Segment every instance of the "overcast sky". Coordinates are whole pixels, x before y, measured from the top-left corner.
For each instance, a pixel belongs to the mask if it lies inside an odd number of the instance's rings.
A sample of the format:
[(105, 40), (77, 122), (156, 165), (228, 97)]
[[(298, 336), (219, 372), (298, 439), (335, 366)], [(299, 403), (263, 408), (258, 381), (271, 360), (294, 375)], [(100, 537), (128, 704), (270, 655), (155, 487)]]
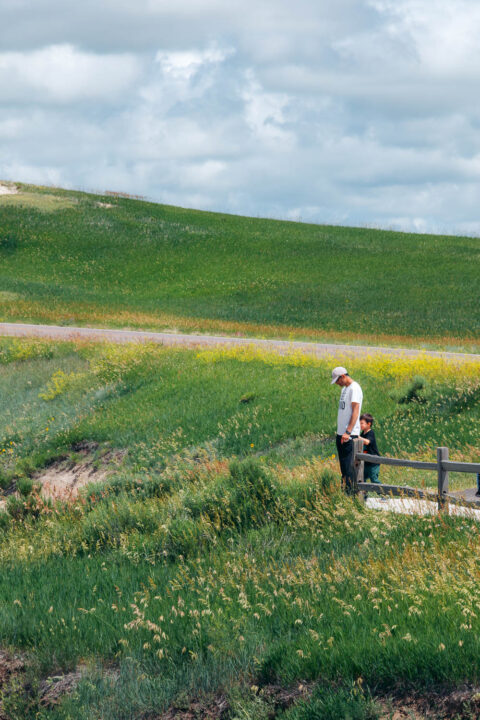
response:
[(142, 195), (156, 201), (190, 207), (277, 218), (433, 232), (480, 233), (480, 2), (473, 0), (178, 0), (0, 0), (0, 178), (89, 190), (116, 190)]

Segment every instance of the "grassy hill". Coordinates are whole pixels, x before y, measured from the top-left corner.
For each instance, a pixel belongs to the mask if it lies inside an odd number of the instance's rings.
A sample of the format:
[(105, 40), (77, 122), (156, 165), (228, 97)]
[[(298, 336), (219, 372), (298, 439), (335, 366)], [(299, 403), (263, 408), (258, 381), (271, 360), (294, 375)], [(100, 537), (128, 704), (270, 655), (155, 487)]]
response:
[[(297, 355), (282, 357), (253, 348), (198, 350), (1, 338), (0, 343), (0, 478), (7, 510), (0, 515), (0, 713), (12, 720), (185, 720), (195, 718), (234, 720), (390, 720), (397, 711), (431, 707), (430, 718), (473, 718), (478, 709), (480, 598), (479, 524), (468, 517), (412, 517), (372, 511), (340, 492), (333, 438), (338, 388), (329, 386), (330, 360)], [(369, 408), (377, 418), (377, 433), (382, 453), (433, 459), (436, 444), (447, 444), (453, 458), (478, 459), (480, 417), (478, 364), (457, 367), (439, 359), (386, 357), (351, 361), (350, 369), (362, 385)], [(52, 503), (37, 492), (41, 483), (61, 466), (76, 467), (88, 456), (92, 483), (77, 496)], [(426, 474), (382, 467), (382, 479), (419, 485), (436, 482), (435, 473)], [(107, 457), (119, 458), (109, 477), (93, 484)], [(473, 484), (474, 478), (452, 476), (450, 485)]]
[[(449, 446), (451, 459), (478, 461), (480, 437), (480, 366), (475, 360), (457, 365), (433, 357), (318, 358), (297, 353), (283, 357), (259, 348), (172, 349), (159, 346), (0, 338), (0, 717), (15, 720), (390, 720), (394, 717), (467, 718), (478, 717), (480, 669), (480, 525), (472, 517), (410, 516), (376, 512), (341, 492), (333, 441), (339, 389), (330, 385), (331, 365), (344, 362), (365, 391), (365, 410), (372, 412), (381, 453), (432, 461), (437, 445)], [(18, 194), (0, 196), (0, 319), (225, 332), (415, 344), (478, 349), (478, 239), (412, 235), (241, 218), (172, 208), (131, 199), (21, 186)], [(382, 480), (435, 487), (435, 474), (382, 466)], [(46, 489), (63, 472), (69, 492), (52, 501)], [(451, 489), (474, 485), (473, 476), (450, 474)], [(90, 483), (73, 494), (82, 470)]]
[(410, 343), (446, 347), (479, 348), (480, 314), (478, 299), (478, 266), (480, 259), (480, 244), (477, 238), (418, 235), (369, 229), (311, 225), (240, 217), (182, 209), (136, 200), (20, 185), (18, 195), (0, 195), (0, 319), (212, 331), (350, 340), (361, 338), (366, 342)]

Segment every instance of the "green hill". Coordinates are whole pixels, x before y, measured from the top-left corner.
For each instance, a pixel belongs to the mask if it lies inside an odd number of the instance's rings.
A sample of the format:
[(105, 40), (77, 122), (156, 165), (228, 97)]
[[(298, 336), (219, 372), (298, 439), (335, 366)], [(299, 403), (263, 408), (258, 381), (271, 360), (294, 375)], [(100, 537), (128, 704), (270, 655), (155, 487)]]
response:
[(409, 234), (379, 230), (302, 224), (195, 211), (116, 196), (104, 196), (17, 184), (18, 194), (0, 195), (0, 321), (15, 320), (212, 331), (351, 340), (359, 337), (372, 342), (405, 342), (477, 349), (480, 330), (478, 287), (479, 240), (475, 238)]
[[(247, 720), (390, 720), (394, 717), (470, 720), (478, 716), (480, 664), (480, 524), (472, 517), (406, 515), (375, 511), (341, 492), (333, 438), (339, 389), (331, 386), (329, 359), (230, 349), (175, 349), (152, 345), (117, 345), (0, 338), (0, 500), (6, 512), (0, 512), (0, 717), (15, 720)], [(480, 363), (456, 366), (438, 358), (384, 358), (351, 360), (350, 368), (363, 387), (382, 453), (433, 460), (436, 445), (450, 446), (453, 459), (478, 460), (480, 416)], [(382, 465), (383, 482), (436, 485), (437, 475)], [(451, 489), (474, 485), (474, 476), (450, 474)], [(47, 491), (63, 477), (56, 502)]]

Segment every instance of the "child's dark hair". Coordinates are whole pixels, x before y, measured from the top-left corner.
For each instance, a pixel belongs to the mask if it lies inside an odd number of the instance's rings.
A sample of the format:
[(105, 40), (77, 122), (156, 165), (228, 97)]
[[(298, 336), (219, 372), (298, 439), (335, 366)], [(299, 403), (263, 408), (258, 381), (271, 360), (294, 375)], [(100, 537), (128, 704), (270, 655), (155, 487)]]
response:
[(373, 416), (372, 415), (368, 413), (365, 413), (360, 416), (360, 420), (364, 420), (367, 423), (373, 426), (374, 420)]

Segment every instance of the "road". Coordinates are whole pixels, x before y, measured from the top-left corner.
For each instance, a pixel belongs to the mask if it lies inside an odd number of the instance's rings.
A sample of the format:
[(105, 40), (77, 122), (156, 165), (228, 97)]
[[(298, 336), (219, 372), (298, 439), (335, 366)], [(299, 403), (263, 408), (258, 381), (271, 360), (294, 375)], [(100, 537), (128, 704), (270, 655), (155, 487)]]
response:
[(295, 352), (309, 353), (319, 356), (345, 356), (360, 357), (375, 354), (387, 354), (406, 357), (414, 357), (425, 354), (458, 362), (471, 361), (480, 361), (480, 355), (451, 352), (383, 347), (336, 344), (325, 344), (314, 342), (293, 341), (225, 336), (220, 336), (109, 329), (17, 323), (0, 323), (0, 335), (22, 337), (40, 337), (61, 340), (71, 340), (83, 338), (91, 340), (105, 340), (116, 343), (139, 342), (153, 342), (169, 346), (204, 347), (218, 346), (229, 347), (252, 345), (284, 354)]

